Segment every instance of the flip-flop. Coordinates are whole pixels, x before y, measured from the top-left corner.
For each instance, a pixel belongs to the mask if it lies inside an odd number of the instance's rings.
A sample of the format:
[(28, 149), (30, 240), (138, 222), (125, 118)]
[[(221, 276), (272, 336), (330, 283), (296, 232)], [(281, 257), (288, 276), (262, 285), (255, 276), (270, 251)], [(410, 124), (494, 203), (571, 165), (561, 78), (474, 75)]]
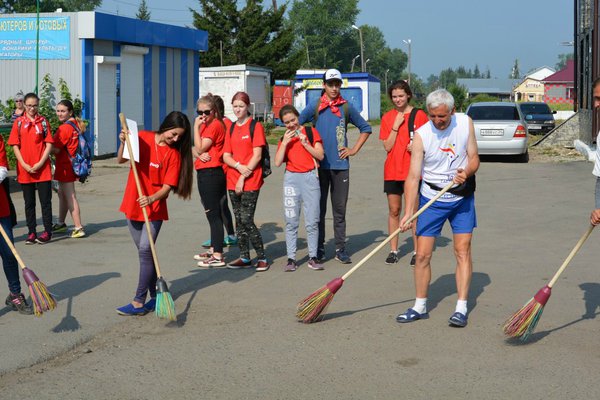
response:
[(455, 312), (449, 319), (448, 321), (451, 326), (460, 327), (464, 327), (466, 326), (468, 321), (468, 317), (465, 315), (459, 312)]
[(406, 323), (413, 322), (420, 319), (425, 319), (429, 318), (429, 314), (427, 313), (419, 313), (410, 307), (405, 313), (401, 314), (400, 314), (396, 317), (396, 321), (399, 323)]

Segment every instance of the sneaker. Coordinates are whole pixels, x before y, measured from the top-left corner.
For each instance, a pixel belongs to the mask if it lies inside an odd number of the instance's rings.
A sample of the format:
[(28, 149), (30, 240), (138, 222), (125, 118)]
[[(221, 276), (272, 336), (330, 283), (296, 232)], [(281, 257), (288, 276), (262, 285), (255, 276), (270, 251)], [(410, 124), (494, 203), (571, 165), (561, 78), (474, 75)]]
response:
[(60, 223), (62, 224), (57, 223), (52, 226), (52, 232), (55, 233), (63, 233), (67, 231), (67, 227), (66, 223)]
[(27, 303), (25, 298), (22, 293), (17, 294), (17, 295), (10, 293), (6, 299), (5, 302), (6, 305), (12, 308), (12, 310), (17, 311), (22, 314), (29, 315), (33, 314), (33, 310), (31, 306)]
[(206, 248), (210, 248), (211, 246), (211, 241), (210, 239), (206, 241), (201, 244), (202, 247)]
[(27, 238), (24, 244), (31, 245), (36, 243), (37, 236), (35, 232), (33, 233), (29, 233)]
[(320, 262), (316, 257), (313, 257), (309, 259), (308, 263), (308, 267), (313, 270), (324, 270), (324, 268)]
[(130, 303), (126, 305), (118, 308), (116, 310), (119, 315), (128, 316), (141, 316), (146, 314), (149, 312), (144, 306), (137, 308)]
[(252, 267), (252, 264), (250, 260), (246, 261), (245, 261), (241, 258), (239, 258), (234, 261), (228, 264), (226, 268), (233, 269), (244, 269)]
[(351, 259), (345, 250), (346, 249), (337, 249), (336, 252), (335, 259), (341, 263), (344, 264), (348, 264), (352, 262)]
[(45, 244), (51, 241), (51, 234), (46, 231), (39, 235), (35, 240), (35, 242), (39, 244)]
[(86, 234), (83, 228), (75, 228), (71, 233), (70, 237), (73, 238), (81, 238), (86, 236)]
[(208, 268), (217, 267), (221, 267), (225, 266), (225, 261), (224, 263), (223, 258), (218, 258), (213, 255), (209, 258), (203, 261), (198, 262), (197, 265), (200, 267), (210, 267)]
[(410, 265), (411, 267), (415, 267), (416, 261), (416, 253), (413, 253), (413, 254), (410, 261)]
[(237, 236), (229, 237), (231, 236), (226, 236), (224, 239), (224, 246), (237, 246), (238, 242), (238, 240)]
[(206, 252), (197, 254), (193, 256), (194, 259), (198, 261), (203, 261), (209, 259), (214, 254), (210, 251), (208, 251)]
[(284, 272), (292, 272), (297, 270), (297, 265), (295, 260), (288, 258), (286, 266), (284, 268)]
[(153, 312), (155, 311), (156, 303), (156, 298), (151, 298), (148, 302), (144, 304), (143, 308), (147, 311), (149, 312)]
[(386, 262), (384, 263), (389, 265), (397, 263), (399, 259), (397, 251), (391, 251), (385, 261)]
[(261, 259), (263, 260), (258, 260), (256, 266), (256, 271), (258, 272), (262, 272), (267, 271), (270, 267), (270, 265), (266, 259)]

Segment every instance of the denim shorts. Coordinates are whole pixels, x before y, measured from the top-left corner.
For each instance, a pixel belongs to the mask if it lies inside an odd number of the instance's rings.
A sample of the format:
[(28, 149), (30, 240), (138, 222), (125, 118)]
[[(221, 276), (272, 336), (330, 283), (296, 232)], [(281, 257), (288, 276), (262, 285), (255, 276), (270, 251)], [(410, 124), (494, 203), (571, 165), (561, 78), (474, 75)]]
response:
[[(474, 195), (472, 195), (455, 202), (444, 202), (436, 201), (418, 217), (417, 224), (416, 235), (434, 237), (440, 236), (444, 224), (447, 219), (450, 222), (453, 234), (471, 234), (477, 225), (477, 221), (475, 208)], [(421, 207), (430, 200), (421, 195), (419, 207)]]

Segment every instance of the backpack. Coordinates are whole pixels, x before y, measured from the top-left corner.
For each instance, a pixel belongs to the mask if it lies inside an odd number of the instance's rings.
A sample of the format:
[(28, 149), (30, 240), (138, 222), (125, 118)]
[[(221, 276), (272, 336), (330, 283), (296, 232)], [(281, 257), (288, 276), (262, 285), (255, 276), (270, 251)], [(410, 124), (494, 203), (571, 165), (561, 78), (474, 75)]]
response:
[(74, 174), (78, 177), (80, 182), (84, 183), (90, 174), (92, 166), (92, 152), (90, 142), (81, 131), (77, 125), (70, 121), (66, 121), (66, 123), (75, 129), (78, 134), (78, 147), (73, 157), (68, 155), (71, 162)]
[[(269, 147), (267, 143), (266, 145), (262, 146), (262, 152), (261, 159), (259, 162), (262, 167), (262, 175), (263, 179), (267, 177), (272, 174), (270, 158)], [(251, 119), (249, 128), (251, 143), (253, 140), (255, 127), (257, 122), (253, 119)], [(232, 123), (229, 130), (230, 138), (233, 133), (235, 127), (235, 123)]]
[[(47, 135), (48, 129), (48, 127), (46, 119), (44, 117), (41, 122), (42, 125), (43, 137), (45, 139)], [(20, 137), (22, 122), (20, 119), (17, 123), (18, 130), (18, 134), (19, 140), (20, 142)]]
[(415, 127), (414, 126), (416, 115), (419, 110), (418, 108), (413, 108), (410, 113), (408, 123), (409, 137), (410, 141), (412, 141), (414, 136)]

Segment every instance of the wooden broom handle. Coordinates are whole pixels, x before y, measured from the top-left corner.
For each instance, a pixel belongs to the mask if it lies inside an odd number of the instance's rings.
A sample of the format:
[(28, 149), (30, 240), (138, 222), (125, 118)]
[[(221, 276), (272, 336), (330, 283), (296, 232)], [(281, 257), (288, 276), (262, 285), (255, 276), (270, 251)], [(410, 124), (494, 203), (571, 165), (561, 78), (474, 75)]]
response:
[[(130, 162), (131, 168), (133, 172), (138, 194), (139, 198), (140, 197), (144, 196), (141, 186), (131, 145), (129, 135), (129, 131), (124, 113), (120, 113), (119, 116), (122, 128), (126, 133), (126, 143), (130, 158)], [(150, 225), (148, 214), (145, 205), (142, 209), (144, 218), (152, 255), (157, 275), (160, 279), (161, 275), (160, 268)]]
[(21, 258), (18, 253), (12, 242), (4, 229), (0, 223), (0, 232), (2, 235), (5, 241), (11, 250), (17, 261), (18, 261), (19, 265), (22, 269), (26, 269), (26, 266)]
[(595, 226), (590, 224), (587, 230), (582, 236), (577, 243), (563, 263), (559, 269), (555, 274), (552, 279), (547, 286), (552, 288), (558, 279), (561, 274), (576, 254), (580, 249), (592, 232)]
[[(403, 226), (401, 226), (391, 234), (374, 249), (366, 256), (362, 259), (351, 269), (345, 274), (340, 278), (344, 280), (348, 277), (355, 271), (359, 268), (367, 261), (393, 238), (400, 233)], [(431, 199), (416, 212), (406, 223), (407, 224), (413, 221), (452, 187), (455, 183), (451, 181)]]

